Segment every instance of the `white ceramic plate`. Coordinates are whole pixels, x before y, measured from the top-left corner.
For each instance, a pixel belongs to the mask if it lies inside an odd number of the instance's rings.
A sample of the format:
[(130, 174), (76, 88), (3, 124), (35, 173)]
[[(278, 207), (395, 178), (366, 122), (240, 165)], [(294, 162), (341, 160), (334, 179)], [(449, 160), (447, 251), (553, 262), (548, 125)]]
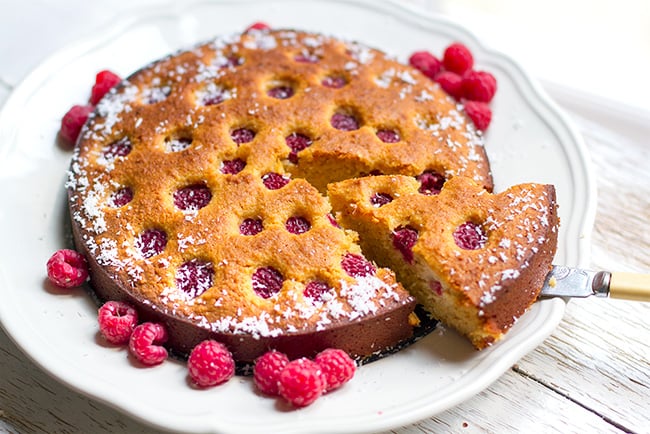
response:
[(181, 362), (169, 361), (158, 367), (140, 370), (130, 363), (125, 350), (105, 347), (97, 337), (96, 306), (82, 290), (58, 291), (46, 283), (45, 263), (52, 252), (71, 243), (66, 220), (64, 181), (70, 153), (57, 146), (56, 137), (60, 119), (70, 106), (86, 100), (96, 72), (107, 67), (125, 76), (142, 65), (175, 50), (221, 34), (240, 30), (260, 18), (276, 27), (304, 28), (360, 41), (406, 59), (410, 51), (425, 48), (439, 54), (451, 41), (461, 40), (473, 50), (478, 68), (489, 70), (498, 78), (499, 90), (492, 104), (494, 119), (487, 135), (487, 148), (493, 167), (497, 191), (517, 182), (532, 181), (556, 184), (562, 222), (556, 263), (583, 265), (587, 262), (588, 237), (595, 211), (595, 188), (588, 167), (585, 148), (575, 131), (530, 78), (511, 60), (484, 47), (464, 29), (442, 18), (416, 13), (394, 3), (378, 3), (370, 0), (324, 1), (245, 1), (199, 2), (143, 11), (114, 24), (111, 29), (57, 54), (38, 68), (16, 89), (0, 115), (0, 237), (4, 246), (0, 254), (0, 317), (5, 330), (35, 363), (70, 387), (156, 426), (187, 432), (313, 432), (369, 432), (401, 426), (446, 410), (484, 389), (527, 352), (539, 345), (561, 321), (565, 303), (560, 299), (538, 302), (515, 326), (503, 342), (479, 353), (454, 332), (438, 330), (402, 352), (360, 368), (352, 382), (305, 409), (290, 411), (275, 400), (257, 395), (249, 378), (235, 378), (224, 386), (198, 392), (186, 384), (186, 368)]

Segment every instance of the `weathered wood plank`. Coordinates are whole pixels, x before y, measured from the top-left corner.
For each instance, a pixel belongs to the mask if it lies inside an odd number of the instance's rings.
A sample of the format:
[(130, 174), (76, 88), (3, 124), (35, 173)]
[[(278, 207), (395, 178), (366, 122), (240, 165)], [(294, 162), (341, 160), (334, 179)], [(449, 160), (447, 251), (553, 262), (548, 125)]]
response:
[[(615, 300), (588, 299), (570, 301), (563, 321), (550, 339), (518, 364), (517, 369), (568, 396), (625, 428), (637, 432), (650, 432), (650, 308), (650, 304)], [(581, 120), (596, 169), (599, 192), (599, 200), (593, 241), (592, 264), (595, 269), (650, 272), (650, 232), (647, 227), (650, 210), (650, 171), (647, 167), (650, 162), (650, 147), (635, 139), (643, 129), (636, 123), (625, 124), (625, 119), (610, 118), (621, 125), (619, 134), (604, 130), (597, 124)], [(650, 133), (650, 128), (645, 128), (645, 134)]]

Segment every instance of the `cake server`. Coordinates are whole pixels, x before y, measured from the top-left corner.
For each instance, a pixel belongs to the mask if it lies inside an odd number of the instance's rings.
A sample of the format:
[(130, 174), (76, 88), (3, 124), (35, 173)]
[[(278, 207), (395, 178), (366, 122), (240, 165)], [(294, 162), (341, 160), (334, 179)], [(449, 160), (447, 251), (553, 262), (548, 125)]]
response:
[(596, 271), (591, 271), (564, 266), (553, 266), (552, 270), (547, 275), (544, 284), (540, 293), (540, 297), (552, 297), (556, 296), (585, 298), (589, 296), (604, 297), (650, 302), (650, 274), (642, 274), (622, 272)]

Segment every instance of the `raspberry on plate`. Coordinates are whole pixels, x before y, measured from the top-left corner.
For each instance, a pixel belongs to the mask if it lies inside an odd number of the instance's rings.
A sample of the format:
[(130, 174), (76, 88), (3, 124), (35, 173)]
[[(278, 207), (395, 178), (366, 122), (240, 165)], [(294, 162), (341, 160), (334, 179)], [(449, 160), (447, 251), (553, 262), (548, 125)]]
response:
[(247, 32), (251, 30), (265, 30), (270, 29), (270, 25), (266, 24), (268, 23), (263, 22), (259, 21), (261, 22), (256, 22), (247, 27), (245, 31)]
[(462, 43), (457, 42), (448, 46), (445, 50), (443, 56), (443, 64), (445, 69), (461, 75), (472, 69), (474, 61), (471, 51)]
[(91, 92), (91, 96), (89, 101), (91, 105), (96, 105), (110, 89), (114, 87), (121, 82), (121, 78), (116, 74), (108, 70), (104, 70), (99, 72), (96, 76), (96, 81), (92, 88)]
[(149, 366), (160, 364), (167, 358), (168, 354), (167, 350), (159, 344), (164, 343), (167, 339), (167, 331), (161, 324), (149, 322), (138, 325), (132, 332), (129, 342), (129, 349), (131, 354), (139, 361), (143, 364)]
[(466, 114), (471, 119), (478, 130), (485, 131), (488, 127), (491, 121), (492, 116), (492, 112), (490, 108), (487, 103), (482, 102), (478, 101), (466, 101), (464, 104)]
[(419, 51), (412, 54), (409, 59), (409, 64), (415, 68), (419, 70), (426, 76), (433, 80), (438, 73), (439, 73), (442, 67), (442, 62), (436, 57), (432, 54), (426, 51)]
[(234, 375), (235, 365), (232, 355), (226, 346), (219, 342), (212, 340), (204, 340), (193, 348), (188, 359), (188, 367), (189, 375), (193, 383), (201, 387), (209, 387), (218, 385), (224, 383)]
[(462, 94), (464, 98), (474, 101), (490, 102), (496, 93), (497, 85), (496, 79), (491, 73), (483, 71), (470, 71), (462, 78)]
[(47, 274), (50, 281), (60, 288), (70, 288), (79, 286), (87, 280), (88, 276), (88, 266), (85, 258), (79, 253), (73, 250), (67, 249), (61, 249), (54, 253), (49, 259), (47, 263)]
[(130, 305), (124, 302), (116, 301), (108, 301), (101, 306), (98, 311), (98, 318), (99, 328), (101, 333), (107, 341), (115, 345), (119, 345), (128, 343), (132, 333), (138, 322), (138, 318), (137, 311)]
[(271, 350), (258, 358), (255, 362), (253, 373), (254, 382), (257, 387), (262, 393), (273, 396), (277, 396), (280, 392), (278, 391), (280, 374), (289, 362), (288, 357), (283, 353), (275, 350)]
[(320, 367), (322, 372), (322, 376), (326, 381), (325, 390), (327, 392), (339, 388), (353, 377), (356, 370), (356, 365), (354, 361), (346, 352), (339, 349), (330, 348), (319, 353), (314, 360)]
[(66, 113), (62, 119), (60, 130), (60, 136), (70, 145), (75, 145), (81, 129), (94, 109), (94, 107), (90, 105), (73, 105)]
[(315, 362), (306, 358), (301, 358), (289, 362), (280, 374), (278, 386), (280, 395), (295, 407), (304, 407), (316, 401), (324, 392), (326, 385), (323, 380), (322, 373), (320, 366)]
[(435, 81), (450, 95), (457, 100), (461, 99), (463, 92), (463, 86), (462, 88), (463, 79), (460, 75), (450, 71), (442, 71), (435, 77)]

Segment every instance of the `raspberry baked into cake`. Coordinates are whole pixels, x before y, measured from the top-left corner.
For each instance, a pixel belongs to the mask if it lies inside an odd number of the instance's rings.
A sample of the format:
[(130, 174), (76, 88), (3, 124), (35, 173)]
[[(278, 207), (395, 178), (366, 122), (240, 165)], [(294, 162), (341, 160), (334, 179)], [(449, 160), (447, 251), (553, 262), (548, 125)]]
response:
[[(361, 238), (350, 227), (365, 236), (373, 230), (353, 224), (345, 213), (345, 196), (353, 203), (367, 186), (344, 183), (359, 178), (370, 183), (403, 178), (397, 191), (382, 190), (369, 199), (374, 207), (401, 191), (429, 200), (447, 182), (473, 196), (489, 195), (493, 185), (481, 135), (453, 99), (419, 71), (368, 47), (317, 34), (285, 30), (253, 30), (206, 43), (159, 60), (133, 74), (103, 97), (78, 136), (67, 184), (75, 244), (88, 261), (92, 286), (99, 299), (125, 301), (136, 307), (142, 319), (164, 324), (168, 338), (166, 346), (180, 354), (187, 354), (199, 343), (210, 338), (225, 344), (238, 362), (250, 362), (272, 348), (293, 357), (310, 356), (333, 346), (361, 358), (395, 346), (412, 335), (416, 299), (428, 304), (417, 288), (412, 296), (396, 279), (393, 270), (376, 266), (374, 260), (403, 272), (404, 267), (385, 257), (408, 255), (401, 250), (381, 251), (384, 244)], [(528, 305), (539, 285), (537, 271), (530, 279), (521, 277), (516, 289), (525, 288)], [(334, 219), (327, 193), (328, 184), (342, 182), (334, 191), (344, 228)], [(529, 250), (540, 248), (540, 270), (552, 254), (552, 235), (544, 233), (550, 241), (541, 249), (533, 239)], [(507, 302), (501, 316), (517, 317), (526, 307)], [(410, 210), (409, 202), (396, 200), (378, 210), (401, 208)], [(412, 212), (435, 213), (437, 201)], [(446, 291), (452, 285), (439, 274), (433, 274)], [(462, 194), (458, 216), (468, 217)], [(500, 194), (498, 205), (518, 198)], [(477, 348), (487, 345), (491, 340), (478, 341), (471, 337)], [(496, 298), (512, 291), (487, 291)], [(557, 221), (548, 214), (551, 228)], [(443, 207), (454, 207), (448, 199)]]

